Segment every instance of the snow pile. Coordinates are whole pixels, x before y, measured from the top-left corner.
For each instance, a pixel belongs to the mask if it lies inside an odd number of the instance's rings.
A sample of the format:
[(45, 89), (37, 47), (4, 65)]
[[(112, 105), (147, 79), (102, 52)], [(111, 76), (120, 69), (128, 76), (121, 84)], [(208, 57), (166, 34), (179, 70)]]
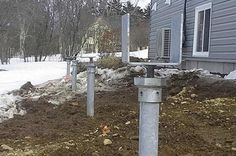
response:
[(225, 76), (225, 80), (226, 79), (230, 80), (231, 78), (231, 80), (236, 79), (236, 70), (234, 71), (232, 71), (229, 75)]
[[(126, 67), (124, 67), (116, 70), (110, 69), (103, 69), (97, 68), (96, 71), (95, 86), (95, 90), (98, 91), (105, 91), (112, 90), (112, 85), (115, 84), (119, 83), (119, 79), (120, 80), (127, 76), (129, 73)], [(87, 71), (86, 71), (79, 73), (77, 76), (77, 83), (78, 93), (85, 93), (87, 90)]]
[(184, 71), (182, 71), (178, 69), (174, 69), (162, 68), (164, 69), (155, 70), (156, 75), (160, 76), (161, 77), (169, 77), (174, 74), (179, 74), (183, 72)]
[(100, 80), (101, 82), (105, 81), (109, 82), (111, 81), (115, 81), (119, 79), (121, 79), (128, 75), (128, 72), (126, 67), (122, 67), (124, 68), (120, 68), (116, 70), (110, 69), (97, 69), (97, 74), (100, 75)]
[(186, 73), (190, 73), (194, 72), (198, 74), (199, 76), (210, 77), (220, 78), (220, 76), (211, 74), (208, 70), (200, 69), (183, 70), (176, 69), (164, 68), (163, 68), (161, 69), (155, 70), (155, 74), (158, 76), (163, 77), (169, 77), (175, 74), (179, 74), (178, 75)]
[[(31, 93), (30, 98), (32, 100), (36, 100), (40, 98), (41, 97), (46, 97), (50, 103), (54, 104), (55, 105), (59, 105), (71, 99), (77, 95), (77, 94), (81, 94), (86, 93), (87, 89), (87, 71), (83, 71), (85, 72), (80, 72), (77, 76), (77, 91), (72, 93), (71, 77), (65, 77), (64, 79), (51, 81), (48, 82), (37, 86), (37, 88), (35, 92)], [(120, 84), (123, 78), (125, 78), (128, 74), (129, 76), (129, 71), (127, 67), (123, 67), (116, 70), (110, 69), (102, 69), (98, 68), (96, 69), (95, 90), (96, 92), (101, 91), (110, 91), (116, 89), (116, 84)]]
[(21, 109), (20, 106), (17, 105), (17, 101), (18, 102), (22, 99), (18, 96), (13, 96), (11, 93), (10, 95), (6, 94), (2, 94), (1, 96), (0, 94), (0, 123), (2, 123), (4, 121), (14, 117), (14, 115), (23, 115), (27, 112), (26, 111)]

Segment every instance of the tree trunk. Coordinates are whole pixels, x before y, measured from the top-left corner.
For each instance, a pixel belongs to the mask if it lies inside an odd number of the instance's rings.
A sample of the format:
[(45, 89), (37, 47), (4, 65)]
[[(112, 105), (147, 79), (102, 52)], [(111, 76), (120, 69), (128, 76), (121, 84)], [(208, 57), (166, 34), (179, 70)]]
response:
[(25, 41), (26, 37), (25, 22), (26, 22), (25, 19), (24, 20), (21, 16), (19, 22), (20, 20), (20, 56), (21, 54), (24, 58), (24, 62), (26, 62), (25, 49)]

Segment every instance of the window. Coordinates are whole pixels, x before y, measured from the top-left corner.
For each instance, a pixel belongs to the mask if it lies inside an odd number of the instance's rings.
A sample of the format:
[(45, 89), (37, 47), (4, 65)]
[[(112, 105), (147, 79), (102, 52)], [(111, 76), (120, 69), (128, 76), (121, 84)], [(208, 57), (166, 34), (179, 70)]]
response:
[(165, 0), (165, 4), (170, 5), (171, 4), (171, 0)]
[(156, 11), (157, 9), (157, 2), (155, 2), (152, 7), (152, 11)]
[(167, 57), (171, 56), (170, 55), (171, 41), (171, 29), (167, 28), (163, 28), (162, 31), (162, 56)]
[(196, 8), (195, 11), (195, 20), (194, 37), (193, 52), (193, 56), (203, 57), (207, 57), (209, 56), (209, 52), (210, 34), (211, 14), (211, 9), (212, 3), (208, 3), (208, 4), (203, 5)]

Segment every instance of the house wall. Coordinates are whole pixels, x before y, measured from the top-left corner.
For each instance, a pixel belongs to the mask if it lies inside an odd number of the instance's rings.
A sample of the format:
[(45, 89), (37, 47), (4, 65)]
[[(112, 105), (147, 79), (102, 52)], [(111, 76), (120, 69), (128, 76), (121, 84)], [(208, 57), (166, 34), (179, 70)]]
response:
[(232, 59), (236, 60), (236, 0), (213, 0), (213, 11), (212, 18), (211, 39), (211, 45), (210, 58)]
[[(183, 60), (185, 60), (184, 65), (185, 68), (203, 68), (215, 72), (219, 69), (219, 72), (223, 72), (225, 73), (231, 70), (235, 69), (236, 59), (236, 0), (188, 0), (187, 3), (186, 26), (186, 40), (185, 44), (183, 48)], [(210, 38), (210, 44), (209, 57), (206, 58), (192, 57), (194, 33), (195, 13), (195, 7), (205, 4), (211, 2), (212, 2), (212, 14)], [(157, 30), (166, 27), (170, 27), (171, 21), (171, 17), (175, 14), (183, 13), (184, 7), (184, 0), (170, 0), (172, 1), (171, 5), (165, 4), (165, 0), (152, 0), (152, 5), (157, 1), (157, 10), (151, 12), (151, 23), (149, 53), (149, 59), (155, 59), (157, 52)]]
[(157, 2), (157, 6), (156, 11), (152, 11), (151, 14), (151, 22), (150, 20), (151, 25), (150, 29), (149, 54), (149, 58), (154, 59), (156, 59), (155, 58), (157, 54), (157, 33), (158, 29), (165, 28), (170, 28), (171, 26), (171, 17), (176, 14), (179, 13), (180, 15), (183, 11), (184, 5), (184, 0), (175, 0), (170, 6), (165, 4), (165, 0), (152, 0), (152, 7), (154, 3)]

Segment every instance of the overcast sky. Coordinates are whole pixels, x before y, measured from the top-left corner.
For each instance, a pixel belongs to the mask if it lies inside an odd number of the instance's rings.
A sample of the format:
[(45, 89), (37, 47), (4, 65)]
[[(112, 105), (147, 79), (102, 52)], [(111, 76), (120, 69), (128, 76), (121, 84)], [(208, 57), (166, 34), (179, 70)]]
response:
[[(138, 6), (139, 6), (143, 8), (147, 6), (147, 4), (151, 2), (151, 0), (138, 0), (140, 2), (138, 2)], [(137, 0), (121, 0), (122, 2), (131, 1), (133, 3), (135, 3)]]

